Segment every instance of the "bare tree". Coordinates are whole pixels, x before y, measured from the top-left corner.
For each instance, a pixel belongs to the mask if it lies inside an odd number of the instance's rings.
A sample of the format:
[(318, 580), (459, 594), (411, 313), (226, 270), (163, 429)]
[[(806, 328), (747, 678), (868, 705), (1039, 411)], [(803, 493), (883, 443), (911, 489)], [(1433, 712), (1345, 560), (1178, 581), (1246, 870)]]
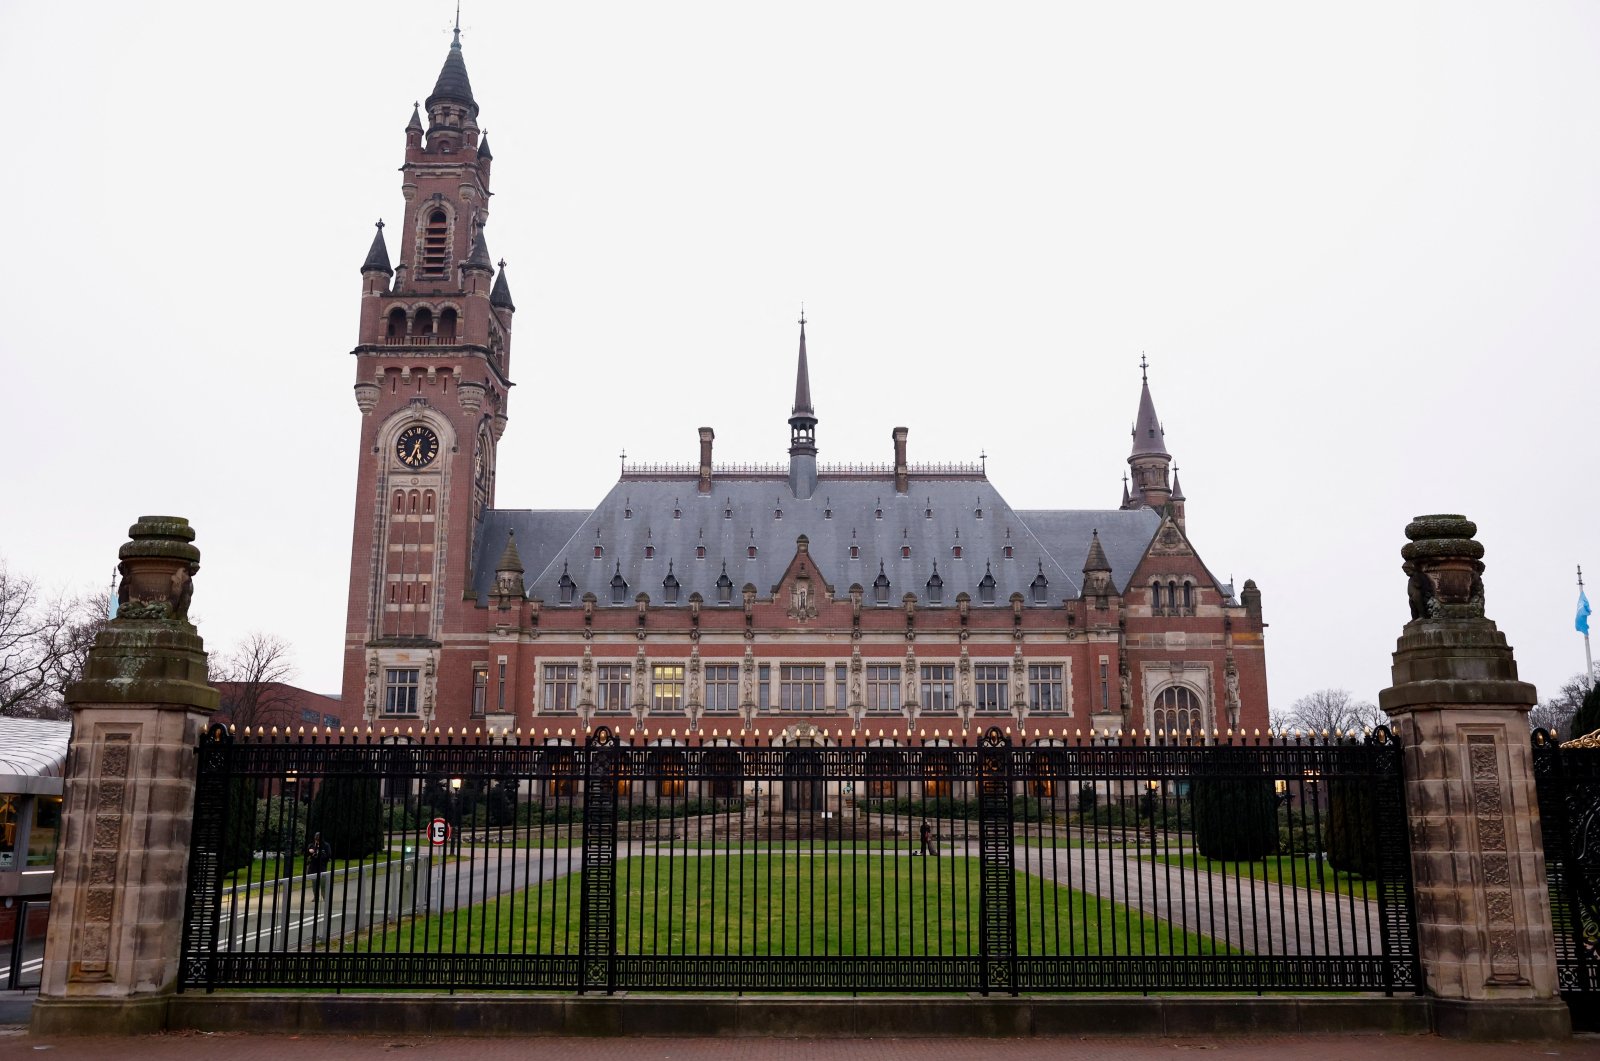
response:
[(211, 662), (211, 679), (221, 693), (221, 713), (237, 726), (261, 726), (286, 725), (292, 720), (294, 707), (294, 689), (287, 684), (295, 674), (290, 645), (279, 636), (258, 631), (250, 633), (233, 651), (213, 655)]
[(68, 718), (63, 696), (66, 685), (81, 678), (87, 652), (106, 619), (107, 593), (78, 595), (45, 593), (35, 580), (15, 573), (0, 559), (0, 716)]
[(1347, 690), (1330, 688), (1312, 692), (1296, 700), (1288, 713), (1288, 727), (1316, 732), (1334, 732), (1361, 731), (1390, 723), (1388, 716), (1372, 703), (1358, 700)]
[(1531, 728), (1543, 728), (1554, 732), (1563, 739), (1580, 735), (1571, 732), (1573, 718), (1577, 713), (1590, 686), (1584, 675), (1580, 673), (1571, 677), (1558, 692), (1543, 701), (1529, 712), (1529, 723)]

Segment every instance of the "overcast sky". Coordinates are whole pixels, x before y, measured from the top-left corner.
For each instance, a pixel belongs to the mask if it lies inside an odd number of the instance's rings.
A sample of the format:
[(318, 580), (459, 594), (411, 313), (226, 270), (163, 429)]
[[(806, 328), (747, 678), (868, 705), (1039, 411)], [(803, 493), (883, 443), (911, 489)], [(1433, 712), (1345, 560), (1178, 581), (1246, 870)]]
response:
[[(1487, 548), (1487, 605), (1543, 696), (1583, 667), (1573, 566), (1600, 563), (1594, 433), (1600, 266), (1600, 4), (695, 3), (511, 4), (467, 0), (464, 55), (495, 155), (489, 250), (505, 260), (518, 308), (496, 502), (503, 507), (593, 507), (616, 479), (619, 451), (644, 460), (693, 461), (699, 424), (715, 426), (719, 460), (784, 460), (799, 303), (805, 301), (821, 460), (889, 460), (891, 427), (909, 425), (912, 460), (987, 460), (993, 484), (1019, 508), (1114, 508), (1119, 500), (1143, 354), (1187, 495), (1189, 534), (1214, 573), (1262, 586), (1272, 707), (1329, 685), (1375, 700), (1408, 610), (1398, 551), (1413, 514), (1465, 512)], [(351, 393), (360, 275), (375, 218), (399, 221), (403, 125), (435, 80), (449, 43), (449, 3), (0, 3), (0, 91), (7, 102), (0, 278), (7, 419), (0, 557), (55, 587), (105, 587), (129, 523), (145, 512), (188, 516), (204, 555), (194, 609), (214, 650), (258, 628), (292, 641), (302, 685), (338, 689), (360, 417)]]

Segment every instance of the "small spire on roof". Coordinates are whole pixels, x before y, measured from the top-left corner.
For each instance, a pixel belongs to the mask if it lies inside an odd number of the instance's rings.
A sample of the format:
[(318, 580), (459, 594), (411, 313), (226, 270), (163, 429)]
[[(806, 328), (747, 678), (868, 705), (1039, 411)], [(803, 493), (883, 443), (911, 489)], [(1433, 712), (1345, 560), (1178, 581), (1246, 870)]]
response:
[(1086, 575), (1092, 572), (1110, 572), (1112, 568), (1098, 537), (1098, 532), (1096, 528), (1092, 533), (1092, 538), (1083, 570)]
[(515, 308), (506, 277), (505, 262), (502, 258), (498, 264), (499, 271), (492, 289), (490, 297), (490, 304), (496, 307), (508, 309), (515, 313)]
[(420, 116), (420, 102), (414, 101), (414, 107), (412, 116), (406, 128), (410, 130), (414, 129), (420, 131), (424, 128)]
[(493, 270), (494, 266), (486, 246), (485, 225), (476, 225), (468, 260), (465, 265), (488, 271)]
[(385, 226), (380, 218), (376, 223), (376, 233), (368, 255), (361, 268), (363, 274), (370, 272), (381, 272), (387, 275), (394, 275), (392, 269), (382, 231)]
[(1148, 383), (1147, 361), (1142, 354), (1141, 363), (1142, 387), (1136, 422), (1133, 431), (1132, 455), (1168, 455), (1165, 446), (1163, 427), (1156, 415)]
[(508, 531), (507, 543), (496, 567), (496, 572), (512, 572), (521, 573), (525, 570), (515, 543), (514, 531)]
[(1183, 494), (1178, 475), (1178, 466), (1174, 465), (1173, 474), (1173, 488), (1171, 500), (1176, 501), (1182, 501), (1186, 500)]
[(490, 148), (486, 130), (485, 130), (480, 141), (477, 155), (480, 159), (491, 160), (493, 157)]

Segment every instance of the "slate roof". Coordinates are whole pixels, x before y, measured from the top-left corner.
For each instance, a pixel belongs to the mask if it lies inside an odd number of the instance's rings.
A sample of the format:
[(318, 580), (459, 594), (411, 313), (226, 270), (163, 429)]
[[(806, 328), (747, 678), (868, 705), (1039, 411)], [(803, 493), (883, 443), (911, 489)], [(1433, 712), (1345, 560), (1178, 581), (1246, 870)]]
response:
[[(910, 493), (896, 496), (892, 476), (838, 476), (824, 472), (811, 499), (795, 499), (781, 473), (716, 477), (711, 495), (698, 494), (694, 474), (641, 478), (634, 472), (617, 482), (595, 510), (491, 510), (485, 514), (474, 556), (474, 591), (485, 601), (510, 529), (528, 572), (527, 593), (552, 605), (560, 602), (559, 583), (564, 569), (576, 584), (575, 603), (592, 591), (602, 606), (611, 606), (611, 582), (619, 567), (628, 587), (623, 604), (630, 607), (640, 591), (659, 604), (669, 566), (681, 586), (680, 603), (697, 591), (708, 604), (717, 604), (716, 582), (725, 561), (737, 602), (742, 585), (753, 583), (761, 597), (769, 596), (794, 554), (796, 538), (805, 533), (816, 569), (842, 598), (852, 583), (863, 585), (869, 605), (880, 561), (891, 583), (889, 601), (896, 606), (907, 591), (923, 599), (936, 561), (947, 606), (963, 591), (980, 603), (978, 587), (987, 567), (996, 580), (995, 605), (1004, 605), (1015, 591), (1032, 603), (1031, 584), (1043, 569), (1049, 604), (1080, 596), (1081, 575), (1096, 528), (1117, 585), (1124, 586), (1161, 523), (1155, 510), (1013, 510), (984, 477), (926, 478), (913, 471)], [(851, 544), (859, 546), (859, 558), (849, 558)], [(1014, 549), (1011, 560), (1002, 555), (1007, 543)]]
[(457, 35), (447, 55), (433, 91), (425, 101), (425, 105), (431, 109), (437, 99), (467, 104), (475, 117), (479, 110), (473, 95), (463, 57), (458, 30)]

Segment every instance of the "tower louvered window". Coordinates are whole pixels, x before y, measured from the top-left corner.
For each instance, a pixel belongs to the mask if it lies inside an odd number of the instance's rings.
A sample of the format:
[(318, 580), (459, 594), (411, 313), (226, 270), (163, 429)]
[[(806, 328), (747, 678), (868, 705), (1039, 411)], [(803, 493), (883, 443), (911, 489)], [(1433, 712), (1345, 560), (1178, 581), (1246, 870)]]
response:
[(447, 274), (449, 254), (448, 238), (449, 224), (448, 216), (444, 210), (436, 209), (428, 216), (423, 235), (422, 260), (420, 270), (421, 275), (431, 277), (442, 277)]

